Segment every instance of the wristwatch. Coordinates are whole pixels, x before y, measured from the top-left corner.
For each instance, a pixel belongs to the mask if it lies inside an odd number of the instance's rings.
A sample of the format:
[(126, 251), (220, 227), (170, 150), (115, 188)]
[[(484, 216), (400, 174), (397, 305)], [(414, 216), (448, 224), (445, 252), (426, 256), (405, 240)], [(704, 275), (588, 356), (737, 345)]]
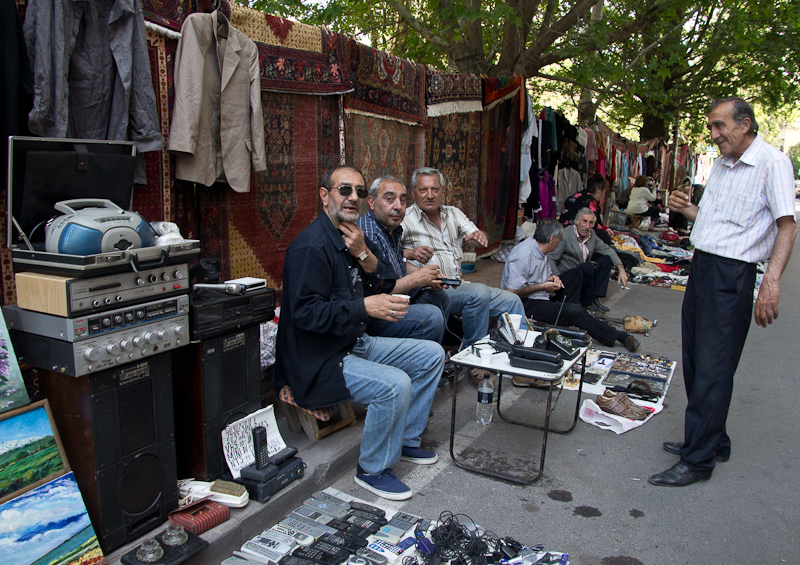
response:
[(368, 257), (368, 253), (366, 250), (357, 256), (358, 261), (363, 261)]

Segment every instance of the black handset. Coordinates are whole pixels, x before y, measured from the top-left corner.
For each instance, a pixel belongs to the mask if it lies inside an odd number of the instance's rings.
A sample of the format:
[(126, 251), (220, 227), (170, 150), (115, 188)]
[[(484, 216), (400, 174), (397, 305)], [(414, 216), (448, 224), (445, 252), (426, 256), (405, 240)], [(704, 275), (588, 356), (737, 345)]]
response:
[(265, 468), (269, 463), (269, 459), (266, 428), (263, 426), (255, 426), (252, 431), (254, 452), (255, 456), (256, 469), (261, 470)]

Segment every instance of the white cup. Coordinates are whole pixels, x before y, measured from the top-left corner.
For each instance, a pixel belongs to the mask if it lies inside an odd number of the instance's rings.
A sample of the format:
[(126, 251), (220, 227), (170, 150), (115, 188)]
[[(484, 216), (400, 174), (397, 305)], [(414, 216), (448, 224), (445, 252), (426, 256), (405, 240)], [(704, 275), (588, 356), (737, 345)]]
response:
[(515, 330), (519, 331), (520, 329), (522, 319), (522, 315), (516, 314), (509, 314), (509, 317)]
[(392, 294), (392, 296), (405, 299), (408, 302), (410, 302), (410, 297), (409, 295), (401, 294)]

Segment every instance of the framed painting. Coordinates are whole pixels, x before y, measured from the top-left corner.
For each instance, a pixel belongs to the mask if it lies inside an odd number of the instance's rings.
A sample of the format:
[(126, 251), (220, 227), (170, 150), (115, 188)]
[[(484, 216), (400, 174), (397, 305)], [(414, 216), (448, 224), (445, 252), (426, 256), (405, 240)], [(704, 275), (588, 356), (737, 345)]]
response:
[(0, 415), (0, 503), (7, 501), (69, 472), (70, 468), (51, 413), (48, 400), (46, 399)]
[(6, 412), (27, 405), (30, 401), (11, 342), (4, 318), (0, 309), (0, 413)]
[(0, 531), (1, 562), (19, 565), (101, 565), (104, 561), (102, 550), (92, 525), (73, 473), (69, 472), (22, 494), (0, 505), (0, 516), (4, 517)]

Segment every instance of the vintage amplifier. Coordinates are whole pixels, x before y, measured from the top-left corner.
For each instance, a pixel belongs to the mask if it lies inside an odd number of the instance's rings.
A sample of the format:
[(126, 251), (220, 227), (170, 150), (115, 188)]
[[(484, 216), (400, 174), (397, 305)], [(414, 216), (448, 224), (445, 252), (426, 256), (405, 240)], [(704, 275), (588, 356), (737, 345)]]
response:
[(275, 290), (271, 288), (262, 288), (253, 291), (249, 291), (242, 295), (230, 295), (210, 289), (194, 289), (190, 296), (190, 335), (192, 340), (202, 340), (218, 335), (228, 333), (255, 324), (259, 324), (272, 319), (274, 314), (275, 298)]
[(73, 317), (115, 309), (125, 306), (181, 294), (187, 294), (189, 290), (189, 274), (188, 263), (135, 272), (126, 272), (90, 278), (78, 278), (32, 272), (16, 273), (17, 303), (21, 308), (64, 317)]
[(153, 356), (188, 344), (189, 301), (187, 296), (178, 296), (82, 317), (66, 318), (23, 309), (16, 306), (4, 306), (3, 312), (16, 353), (21, 361), (35, 366), (71, 376), (80, 377)]
[[(72, 277), (88, 278), (119, 272), (148, 270), (187, 262), (198, 257), (200, 253), (200, 241), (190, 240), (166, 246), (146, 247), (86, 255), (46, 252), (45, 247), (45, 225), (49, 219), (58, 214), (54, 207), (56, 203), (66, 200), (106, 199), (127, 211), (131, 206), (137, 153), (133, 143), (101, 140), (55, 139), (12, 136), (9, 141), (7, 224), (7, 239), (16, 271), (32, 271)], [(161, 218), (144, 218), (151, 222)]]

